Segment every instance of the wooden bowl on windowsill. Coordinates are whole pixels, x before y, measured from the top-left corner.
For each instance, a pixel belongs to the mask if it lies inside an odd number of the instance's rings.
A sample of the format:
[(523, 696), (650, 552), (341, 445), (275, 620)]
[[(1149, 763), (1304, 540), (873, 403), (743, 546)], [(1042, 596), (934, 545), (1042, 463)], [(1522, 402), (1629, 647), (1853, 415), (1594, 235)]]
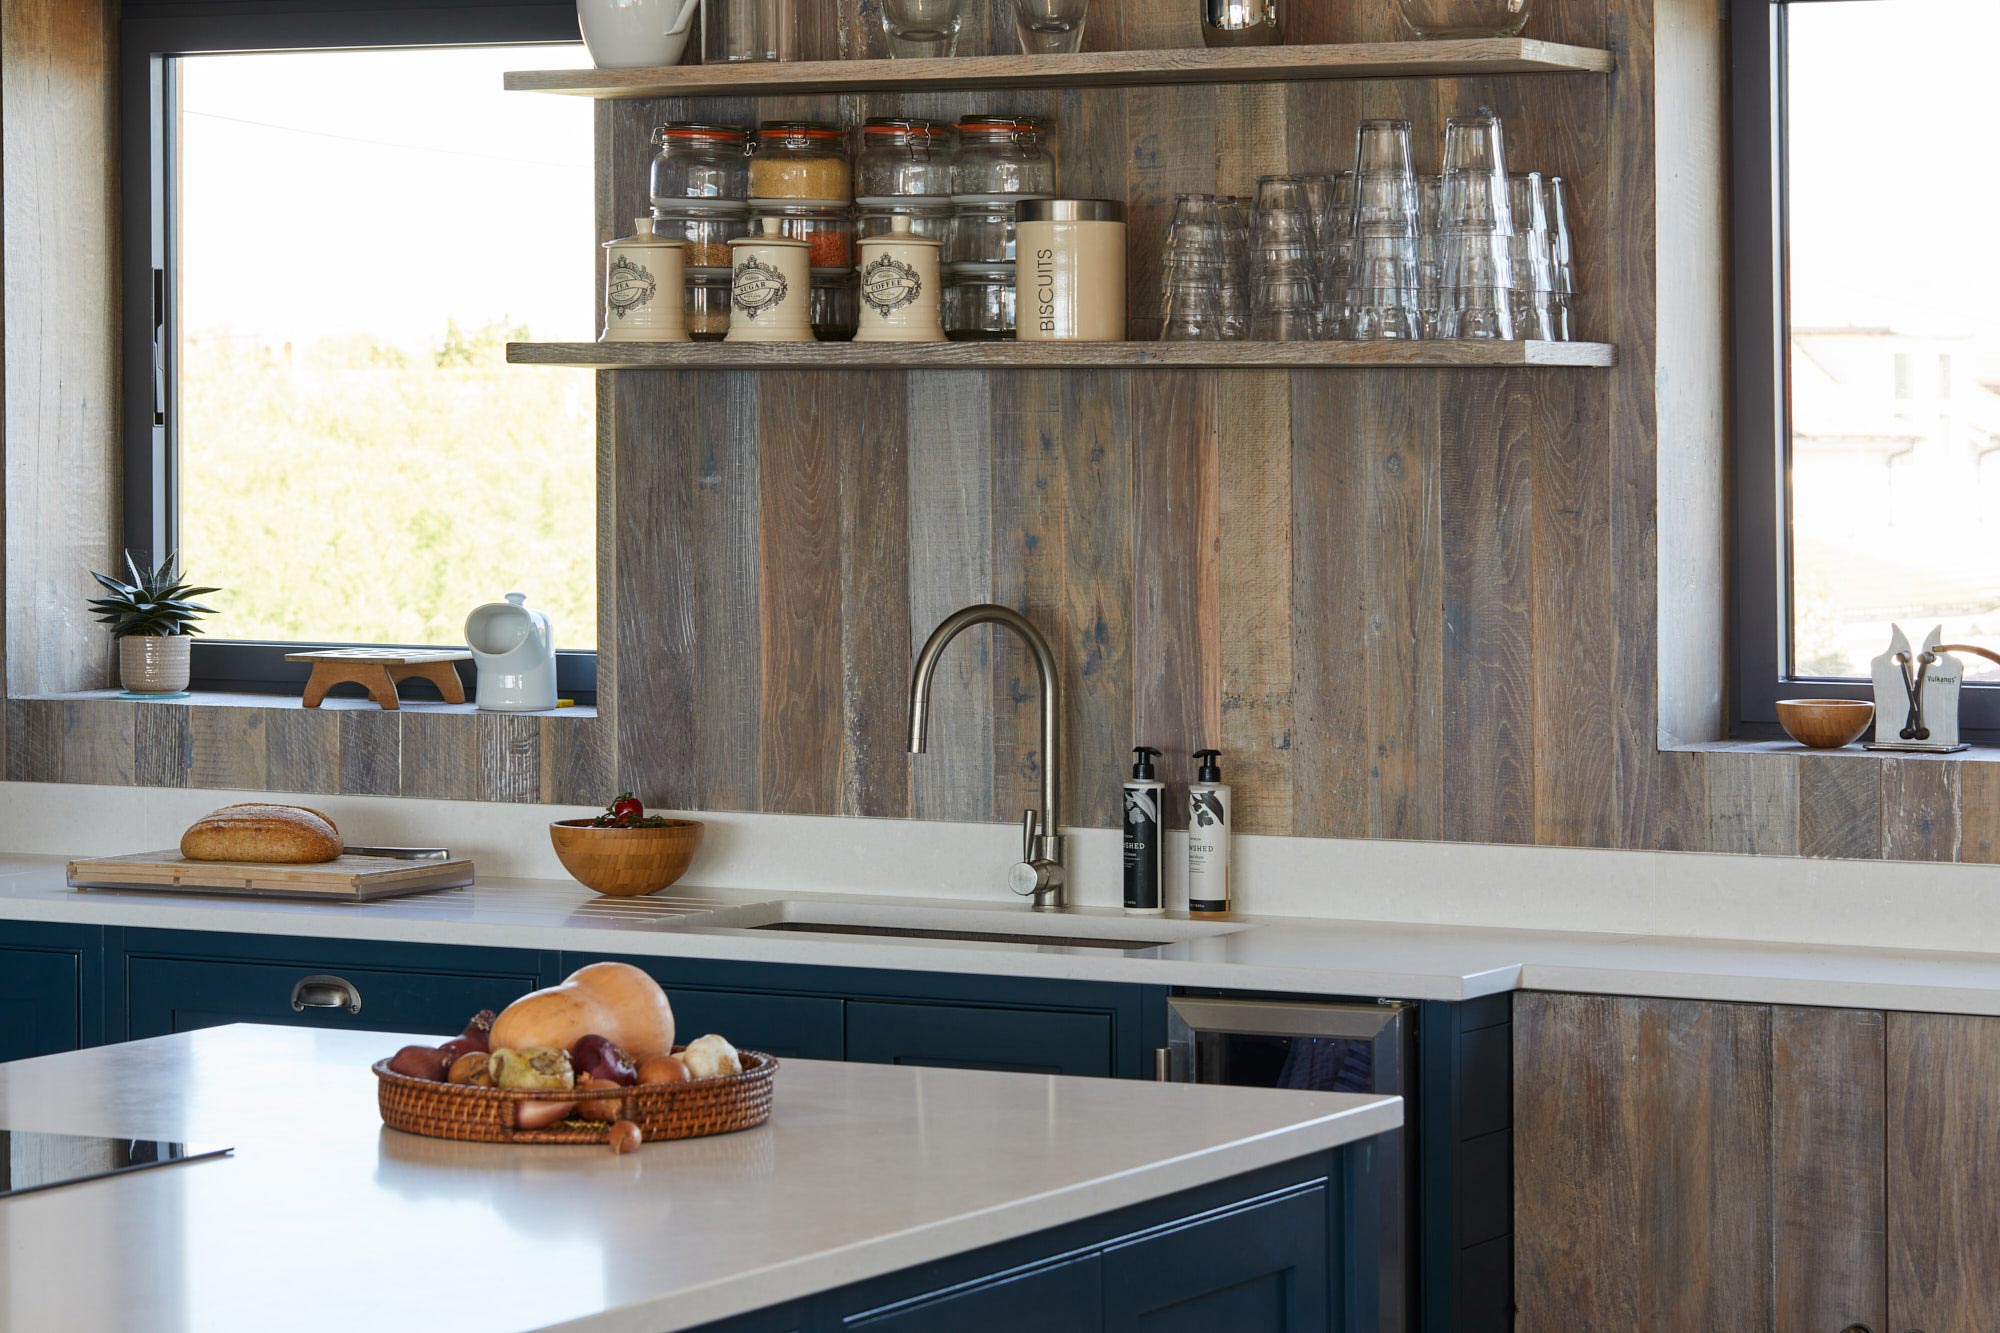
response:
[(1836, 699), (1796, 699), (1778, 701), (1776, 707), (1781, 726), (1798, 743), (1813, 749), (1835, 749), (1851, 744), (1864, 734), (1874, 719), (1875, 707), (1872, 702)]
[(590, 889), (607, 896), (643, 896), (666, 888), (684, 876), (700, 845), (705, 825), (698, 821), (676, 820), (654, 827), (612, 828), (591, 827), (590, 819), (552, 821), (549, 830), (555, 852), (569, 874)]

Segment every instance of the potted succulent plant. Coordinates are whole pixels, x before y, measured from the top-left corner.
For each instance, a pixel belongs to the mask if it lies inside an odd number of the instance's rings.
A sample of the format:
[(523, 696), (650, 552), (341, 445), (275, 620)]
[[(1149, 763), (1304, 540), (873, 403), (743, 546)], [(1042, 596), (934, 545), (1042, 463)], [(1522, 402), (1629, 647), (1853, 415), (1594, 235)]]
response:
[(192, 587), (183, 582), (175, 554), (168, 557), (155, 571), (143, 571), (127, 550), (125, 560), (130, 582), (93, 571), (92, 577), (111, 594), (88, 602), (100, 622), (108, 624), (119, 643), (121, 685), (130, 694), (171, 694), (186, 691), (190, 678), (190, 635), (201, 632), (195, 622), (213, 609), (191, 599), (220, 590), (212, 587)]

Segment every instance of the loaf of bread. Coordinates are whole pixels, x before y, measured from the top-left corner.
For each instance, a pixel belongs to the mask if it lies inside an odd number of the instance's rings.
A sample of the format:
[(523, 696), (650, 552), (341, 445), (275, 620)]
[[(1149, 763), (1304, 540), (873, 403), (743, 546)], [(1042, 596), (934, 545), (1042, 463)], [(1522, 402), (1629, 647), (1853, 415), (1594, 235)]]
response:
[(185, 832), (179, 846), (183, 856), (191, 860), (295, 864), (322, 863), (340, 856), (344, 842), (336, 826), (325, 816), (308, 808), (258, 803), (246, 803), (224, 807), (200, 819)]

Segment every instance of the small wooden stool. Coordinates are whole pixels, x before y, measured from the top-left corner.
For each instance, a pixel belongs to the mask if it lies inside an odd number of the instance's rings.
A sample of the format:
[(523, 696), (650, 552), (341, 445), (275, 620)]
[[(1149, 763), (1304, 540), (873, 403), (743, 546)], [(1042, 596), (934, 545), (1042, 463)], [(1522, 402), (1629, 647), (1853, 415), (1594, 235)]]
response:
[(393, 711), (400, 707), (396, 683), (413, 678), (425, 679), (436, 685), (447, 703), (465, 703), (464, 686), (452, 664), (473, 658), (468, 650), (403, 650), (359, 648), (287, 654), (285, 661), (312, 663), (312, 671), (303, 695), (302, 707), (318, 708), (332, 686), (343, 683), (359, 683), (382, 709)]

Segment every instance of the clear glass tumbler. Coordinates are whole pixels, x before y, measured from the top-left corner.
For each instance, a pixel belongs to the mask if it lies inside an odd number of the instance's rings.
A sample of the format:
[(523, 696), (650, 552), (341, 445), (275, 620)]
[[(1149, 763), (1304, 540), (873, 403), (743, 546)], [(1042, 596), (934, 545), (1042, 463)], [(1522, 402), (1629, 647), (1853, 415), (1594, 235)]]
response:
[(896, 58), (947, 57), (954, 54), (962, 20), (963, 0), (881, 0), (881, 14), (891, 56)]
[(702, 31), (702, 61), (706, 64), (796, 60), (800, 58), (799, 31), (796, 0), (703, 0)]
[(1027, 54), (1073, 53), (1081, 49), (1089, 0), (1013, 0), (1017, 36), (1023, 52)]
[(1428, 38), (1464, 38), (1513, 36), (1521, 31), (1529, 18), (1530, 0), (1400, 0), (1401, 14), (1408, 26), (1420, 36)]

